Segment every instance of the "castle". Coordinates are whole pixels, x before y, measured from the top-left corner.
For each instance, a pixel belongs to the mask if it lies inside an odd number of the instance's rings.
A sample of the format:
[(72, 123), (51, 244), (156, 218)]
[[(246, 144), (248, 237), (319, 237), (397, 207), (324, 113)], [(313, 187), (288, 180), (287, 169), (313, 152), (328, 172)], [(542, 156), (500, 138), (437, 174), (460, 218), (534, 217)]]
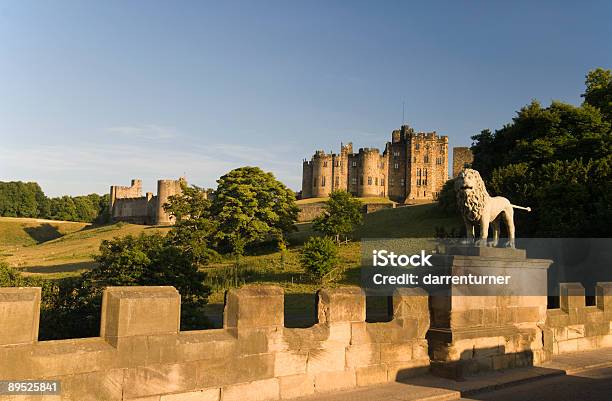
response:
[[(383, 154), (377, 148), (360, 148), (357, 154), (353, 152), (352, 143), (341, 146), (340, 154), (328, 154), (321, 150), (317, 151), (310, 161), (304, 160), (301, 198), (310, 198), (327, 197), (333, 190), (345, 190), (358, 197), (385, 197), (398, 202), (415, 201), (426, 201), (436, 199), (443, 185), (448, 179), (448, 136), (440, 136), (435, 132), (416, 132), (406, 124), (399, 129), (393, 131), (391, 141), (387, 142)], [(467, 157), (462, 152), (462, 158)]]
[(147, 192), (145, 196), (142, 196), (142, 181), (139, 179), (133, 179), (130, 186), (110, 186), (110, 214), (112, 223), (121, 221), (136, 224), (159, 225), (169, 225), (174, 224), (173, 216), (169, 214), (163, 209), (163, 205), (167, 202), (169, 197), (173, 195), (182, 193), (181, 183), (186, 183), (186, 179), (182, 177), (177, 180), (158, 180), (156, 197), (151, 192)]

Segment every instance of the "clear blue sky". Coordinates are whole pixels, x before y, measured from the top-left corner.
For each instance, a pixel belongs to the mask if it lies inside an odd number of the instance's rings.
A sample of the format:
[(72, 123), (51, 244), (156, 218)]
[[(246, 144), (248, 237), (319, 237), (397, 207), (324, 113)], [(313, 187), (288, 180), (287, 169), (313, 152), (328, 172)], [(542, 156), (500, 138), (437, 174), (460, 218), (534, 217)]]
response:
[(417, 130), (435, 130), (450, 137), (451, 146), (470, 145), (470, 136), (485, 128), (498, 128), (512, 119), (514, 112), (534, 98), (546, 104), (555, 99), (579, 105), (586, 71), (597, 66), (612, 68), (612, 2), (540, 1), (359, 2), (320, 1), (175, 2), (131, 1), (17, 1), (0, 1), (0, 180), (38, 181), (48, 195), (106, 193), (110, 184), (128, 184), (131, 177), (143, 178), (146, 191), (153, 189), (157, 178), (173, 178), (185, 173), (192, 184), (210, 187), (221, 174), (240, 165), (257, 165), (272, 172), (294, 190), (301, 186), (301, 160), (318, 148), (338, 150), (340, 141), (381, 148), (402, 121), (402, 102), (405, 102), (406, 121)]

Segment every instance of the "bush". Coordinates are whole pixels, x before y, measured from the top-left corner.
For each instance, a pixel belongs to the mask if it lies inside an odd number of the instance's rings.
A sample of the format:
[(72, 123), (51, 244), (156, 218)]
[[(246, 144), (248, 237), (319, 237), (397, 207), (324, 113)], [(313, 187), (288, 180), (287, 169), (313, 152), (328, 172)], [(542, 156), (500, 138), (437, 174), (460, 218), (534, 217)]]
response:
[(311, 237), (305, 244), (301, 256), (301, 263), (306, 272), (314, 278), (320, 280), (324, 280), (325, 276), (335, 269), (339, 262), (337, 245), (335, 243), (330, 237)]
[(346, 191), (339, 190), (332, 192), (326, 204), (324, 213), (315, 219), (313, 223), (313, 229), (321, 233), (335, 238), (336, 242), (340, 243), (340, 237), (343, 236), (347, 239), (348, 235), (352, 233), (363, 221), (362, 204), (360, 200), (354, 197)]

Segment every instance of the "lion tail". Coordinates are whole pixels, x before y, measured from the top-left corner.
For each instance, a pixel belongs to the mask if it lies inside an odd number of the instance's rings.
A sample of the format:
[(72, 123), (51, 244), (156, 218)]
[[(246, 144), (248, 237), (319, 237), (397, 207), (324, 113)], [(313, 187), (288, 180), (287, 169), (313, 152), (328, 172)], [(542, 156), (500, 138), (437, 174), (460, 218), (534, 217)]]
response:
[(525, 210), (528, 212), (532, 211), (530, 207), (524, 207), (511, 204), (512, 208), (518, 209)]

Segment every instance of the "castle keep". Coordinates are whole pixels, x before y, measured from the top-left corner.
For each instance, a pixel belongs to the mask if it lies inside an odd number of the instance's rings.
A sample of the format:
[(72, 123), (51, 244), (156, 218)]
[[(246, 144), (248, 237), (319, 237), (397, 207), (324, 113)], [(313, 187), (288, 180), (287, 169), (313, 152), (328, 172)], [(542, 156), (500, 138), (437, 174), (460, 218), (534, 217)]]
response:
[(327, 154), (321, 150), (317, 151), (310, 161), (304, 160), (303, 165), (302, 198), (327, 197), (333, 190), (345, 190), (359, 197), (386, 197), (399, 202), (411, 200), (434, 200), (448, 178), (448, 137), (438, 135), (435, 131), (426, 133), (422, 132), (416, 133), (406, 124), (399, 129), (392, 132), (392, 140), (386, 144), (384, 152), (371, 148), (361, 148), (357, 153), (353, 152), (352, 144), (342, 145), (340, 154)]
[(177, 180), (158, 180), (157, 188), (158, 192), (156, 197), (149, 191), (142, 197), (142, 181), (138, 179), (133, 179), (130, 186), (110, 186), (110, 213), (112, 222), (117, 222), (121, 221), (136, 224), (161, 225), (167, 225), (174, 224), (173, 216), (169, 214), (163, 209), (163, 205), (167, 202), (169, 197), (182, 192), (181, 183), (186, 182), (185, 178), (181, 178)]

